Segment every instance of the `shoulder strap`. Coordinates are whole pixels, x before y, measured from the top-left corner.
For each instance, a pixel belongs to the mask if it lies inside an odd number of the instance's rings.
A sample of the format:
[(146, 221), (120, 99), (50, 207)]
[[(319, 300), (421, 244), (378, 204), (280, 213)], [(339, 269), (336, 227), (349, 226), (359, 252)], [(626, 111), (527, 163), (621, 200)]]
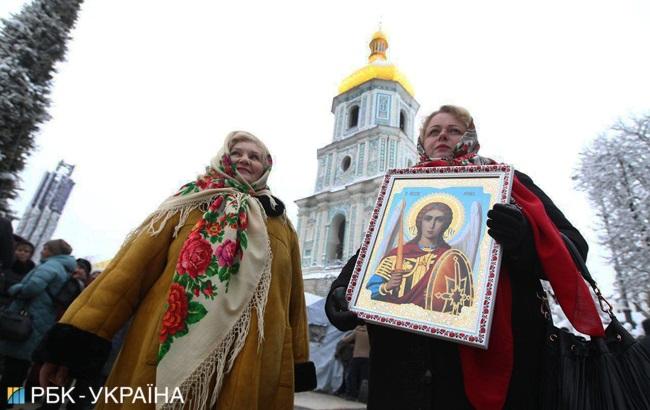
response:
[(591, 275), (586, 265), (584, 260), (574, 244), (564, 233), (560, 232), (560, 234), (575, 263), (584, 279), (588, 282), (598, 299), (601, 309), (611, 317), (614, 317), (612, 305), (604, 298), (596, 282)]
[(575, 245), (564, 233), (560, 232), (561, 237), (564, 241), (567, 248), (584, 279), (589, 283), (592, 288), (597, 288), (597, 284), (591, 275), (586, 265), (584, 260)]

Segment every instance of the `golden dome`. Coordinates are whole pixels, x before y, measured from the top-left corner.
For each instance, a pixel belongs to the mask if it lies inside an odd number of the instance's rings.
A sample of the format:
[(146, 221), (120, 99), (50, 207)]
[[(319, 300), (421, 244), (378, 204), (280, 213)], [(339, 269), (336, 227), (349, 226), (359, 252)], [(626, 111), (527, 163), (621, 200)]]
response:
[(386, 41), (387, 41), (387, 38), (385, 34), (380, 30), (376, 32), (375, 32), (372, 37), (372, 40), (378, 39), (382, 39)]
[(373, 79), (380, 79), (398, 82), (412, 97), (414, 94), (413, 88), (404, 75), (392, 64), (388, 62), (386, 54), (388, 47), (388, 42), (387, 38), (383, 32), (377, 30), (373, 35), (369, 45), (371, 52), (368, 58), (368, 64), (364, 67), (356, 71), (342, 81), (339, 87), (339, 94), (345, 93), (355, 87)]

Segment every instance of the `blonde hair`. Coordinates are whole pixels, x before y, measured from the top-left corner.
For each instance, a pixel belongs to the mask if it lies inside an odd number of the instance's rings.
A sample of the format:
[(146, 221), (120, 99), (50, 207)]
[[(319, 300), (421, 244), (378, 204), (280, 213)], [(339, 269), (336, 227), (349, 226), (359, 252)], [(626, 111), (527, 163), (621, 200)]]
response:
[(269, 160), (270, 154), (268, 150), (264, 144), (256, 137), (250, 133), (243, 131), (234, 131), (233, 134), (235, 134), (233, 138), (228, 143), (227, 151), (230, 152), (235, 145), (240, 142), (249, 142), (253, 143), (260, 149), (261, 153), (261, 159), (264, 167), (268, 167), (270, 163)]
[(462, 107), (453, 105), (442, 105), (439, 109), (433, 112), (426, 117), (422, 124), (420, 131), (419, 140), (422, 141), (428, 124), (436, 115), (443, 113), (449, 114), (453, 116), (464, 124), (467, 130), (475, 129), (474, 121), (468, 110)]

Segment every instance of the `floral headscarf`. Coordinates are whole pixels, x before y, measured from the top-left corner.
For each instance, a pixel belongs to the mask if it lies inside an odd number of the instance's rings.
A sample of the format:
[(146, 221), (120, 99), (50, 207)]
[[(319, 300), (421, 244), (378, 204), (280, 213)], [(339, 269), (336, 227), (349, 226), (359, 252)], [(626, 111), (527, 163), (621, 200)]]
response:
[[(156, 235), (173, 215), (179, 213), (180, 217), (174, 233), (175, 237), (193, 209), (202, 209), (203, 215), (190, 232), (181, 249), (167, 299), (159, 336), (160, 343), (156, 379), (158, 387), (180, 388), (183, 397), (191, 400), (189, 408), (203, 409), (214, 406), (224, 378), (244, 344), (249, 328), (252, 311), (256, 309), (260, 341), (263, 336), (263, 317), (270, 283), (272, 255), (267, 232), (263, 207), (255, 197), (262, 195), (272, 197), (266, 183), (272, 166), (271, 156), (263, 143), (251, 134), (243, 131), (234, 131), (227, 136), (222, 149), (213, 159), (203, 175), (181, 187), (176, 194), (167, 199), (143, 226), (149, 234)], [(263, 152), (264, 171), (260, 179), (249, 184), (238, 172), (230, 157), (231, 147), (241, 140), (255, 142)], [(159, 405), (164, 408), (182, 407), (181, 402)]]
[[(424, 132), (421, 133), (418, 139), (417, 148), (419, 156), (419, 164), (416, 166), (428, 166), (423, 164), (443, 161), (450, 165), (477, 165), (494, 164), (495, 160), (479, 156), (478, 153), (480, 146), (477, 136), (477, 133), (473, 118), (467, 112), (468, 120), (459, 117), (454, 111), (468, 112), (464, 109), (459, 107), (445, 105), (436, 113), (448, 113), (464, 123), (466, 127), (466, 131), (454, 148), (452, 152), (452, 158), (435, 158), (429, 157), (424, 148), (423, 142)], [(435, 115), (427, 117), (426, 121), (423, 125), (423, 130), (431, 120)], [(451, 107), (450, 111), (443, 110)]]

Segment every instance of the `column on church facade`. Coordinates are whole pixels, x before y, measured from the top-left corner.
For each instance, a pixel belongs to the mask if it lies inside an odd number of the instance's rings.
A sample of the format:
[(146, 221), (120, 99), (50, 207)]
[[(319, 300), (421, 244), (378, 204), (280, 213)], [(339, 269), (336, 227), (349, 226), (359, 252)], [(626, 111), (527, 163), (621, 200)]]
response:
[(315, 254), (317, 266), (325, 266), (326, 262), (326, 246), (328, 227), (329, 229), (328, 211), (325, 204), (319, 204), (318, 209), (319, 230), (318, 231), (318, 244), (317, 253)]
[(373, 99), (370, 95), (365, 95), (364, 98), (367, 107), (366, 116), (366, 121), (367, 127), (370, 127), (372, 122), (372, 115), (374, 108), (373, 104), (372, 103)]

